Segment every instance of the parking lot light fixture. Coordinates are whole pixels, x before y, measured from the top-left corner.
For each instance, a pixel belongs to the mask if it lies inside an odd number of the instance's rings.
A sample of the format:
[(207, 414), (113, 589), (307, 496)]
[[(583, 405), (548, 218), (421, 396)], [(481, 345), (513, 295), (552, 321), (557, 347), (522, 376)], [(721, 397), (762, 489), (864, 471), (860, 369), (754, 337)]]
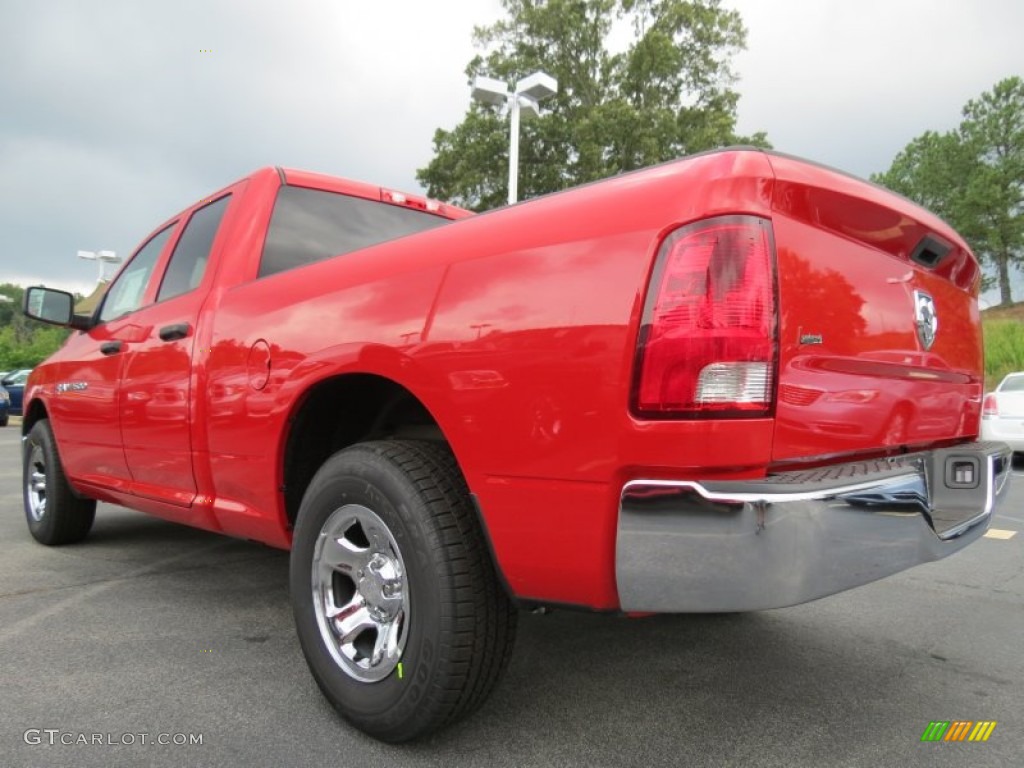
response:
[(554, 77), (546, 73), (537, 71), (518, 81), (514, 89), (510, 89), (505, 81), (479, 75), (474, 79), (472, 87), (472, 97), (482, 103), (498, 106), (505, 104), (509, 106), (510, 126), (508, 187), (508, 204), (512, 205), (517, 201), (518, 189), (519, 126), (521, 113), (530, 116), (539, 116), (539, 101), (557, 93), (558, 85)]
[(501, 106), (505, 104), (509, 95), (509, 90), (506, 82), (485, 76), (478, 75), (474, 79), (471, 93), (472, 98), (483, 103), (497, 106)]
[(104, 282), (106, 278), (105, 264), (118, 264), (123, 261), (122, 257), (117, 256), (115, 252), (111, 250), (88, 251), (82, 250), (78, 250), (77, 256), (83, 259), (97, 262), (99, 271), (98, 276), (98, 282)]

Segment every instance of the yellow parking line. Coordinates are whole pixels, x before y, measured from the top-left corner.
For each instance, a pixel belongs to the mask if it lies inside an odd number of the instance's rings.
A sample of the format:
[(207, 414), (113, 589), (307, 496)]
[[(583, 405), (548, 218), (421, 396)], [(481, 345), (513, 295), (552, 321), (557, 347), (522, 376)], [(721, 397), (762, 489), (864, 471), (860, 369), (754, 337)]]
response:
[(984, 537), (993, 539), (1006, 540), (1013, 538), (1018, 531), (998, 529), (989, 529), (984, 535)]

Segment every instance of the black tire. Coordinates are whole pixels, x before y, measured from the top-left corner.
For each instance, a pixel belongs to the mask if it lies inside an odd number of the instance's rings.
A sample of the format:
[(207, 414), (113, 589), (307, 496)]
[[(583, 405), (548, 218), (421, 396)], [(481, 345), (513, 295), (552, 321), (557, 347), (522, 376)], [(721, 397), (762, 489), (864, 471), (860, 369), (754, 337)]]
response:
[[(304, 496), (297, 519), (290, 562), (291, 595), (298, 636), (310, 670), (327, 699), (346, 720), (373, 737), (389, 742), (401, 742), (420, 737), (458, 720), (481, 705), (493, 689), (507, 666), (515, 636), (517, 612), (497, 578), (464, 478), (446, 444), (397, 440), (361, 443), (334, 454), (317, 472)], [(318, 572), (313, 569), (321, 532), (352, 510), (369, 509), (386, 527), (390, 545), (404, 564), (408, 609), (401, 620), (404, 646), (399, 652), (400, 664), (388, 673), (385, 661), (376, 671), (387, 676), (372, 682), (359, 681), (347, 670), (336, 643), (330, 651), (328, 637), (338, 626), (317, 613), (314, 591)], [(341, 600), (363, 600), (363, 587), (354, 587), (355, 579), (342, 579), (343, 586), (350, 583), (357, 593)]]
[(30, 533), (39, 542), (45, 545), (54, 546), (79, 542), (87, 536), (93, 524), (96, 506), (95, 500), (80, 497), (75, 494), (66, 478), (51, 427), (47, 419), (42, 419), (33, 426), (27, 437), (23, 458), (23, 497), (26, 519)]

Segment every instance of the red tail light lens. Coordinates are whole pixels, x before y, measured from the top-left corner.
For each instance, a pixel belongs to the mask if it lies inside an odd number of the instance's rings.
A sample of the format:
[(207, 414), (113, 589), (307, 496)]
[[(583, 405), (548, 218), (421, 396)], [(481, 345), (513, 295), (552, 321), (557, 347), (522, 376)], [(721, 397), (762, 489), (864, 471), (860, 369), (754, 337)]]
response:
[(990, 393), (985, 396), (983, 401), (982, 416), (984, 418), (998, 417), (998, 408), (997, 399), (995, 393)]
[(638, 346), (638, 361), (632, 408), (637, 415), (645, 417), (702, 416), (712, 417), (761, 416), (771, 413), (777, 344), (774, 278), (774, 248), (770, 221), (754, 216), (722, 216), (687, 225), (669, 235), (660, 248), (648, 292)]

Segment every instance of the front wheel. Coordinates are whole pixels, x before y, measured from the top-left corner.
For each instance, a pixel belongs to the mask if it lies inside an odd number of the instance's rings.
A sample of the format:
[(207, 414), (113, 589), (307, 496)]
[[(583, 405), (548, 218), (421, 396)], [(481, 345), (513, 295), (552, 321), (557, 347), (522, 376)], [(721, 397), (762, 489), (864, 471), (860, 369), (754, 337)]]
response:
[(96, 501), (76, 496), (65, 476), (51, 427), (47, 419), (41, 419), (33, 426), (26, 439), (23, 461), (23, 499), (27, 523), (31, 534), (40, 543), (51, 546), (75, 543), (85, 538), (94, 523)]
[(492, 691), (507, 664), (515, 634), (517, 613), (497, 579), (464, 479), (449, 449), (444, 444), (398, 440), (361, 443), (334, 454), (315, 475), (303, 499), (295, 528), (290, 568), (290, 588), (299, 639), (310, 670), (327, 698), (343, 717), (371, 736), (394, 743), (416, 738), (453, 722), (477, 708)]

